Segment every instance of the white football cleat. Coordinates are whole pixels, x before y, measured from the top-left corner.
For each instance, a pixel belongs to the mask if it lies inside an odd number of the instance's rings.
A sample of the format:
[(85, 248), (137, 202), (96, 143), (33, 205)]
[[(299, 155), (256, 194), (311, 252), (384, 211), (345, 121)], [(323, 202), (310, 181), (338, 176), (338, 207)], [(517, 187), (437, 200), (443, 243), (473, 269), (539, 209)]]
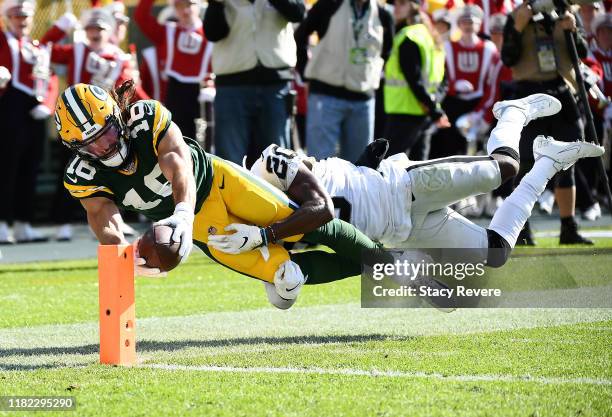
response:
[(56, 240), (62, 242), (64, 242), (71, 241), (73, 237), (73, 233), (71, 224), (67, 223), (62, 225), (58, 228), (58, 229), (56, 233)]
[(496, 119), (500, 120), (505, 109), (512, 107), (516, 108), (522, 111), (526, 118), (524, 125), (525, 126), (531, 121), (536, 119), (553, 115), (557, 113), (561, 110), (562, 106), (559, 100), (552, 96), (545, 94), (534, 94), (520, 99), (503, 101), (495, 103), (492, 111)]
[(601, 208), (598, 202), (596, 202), (591, 206), (587, 209), (586, 209), (582, 215), (583, 219), (590, 221), (594, 221), (601, 217), (602, 213)]
[(578, 159), (589, 157), (597, 157), (604, 154), (604, 148), (589, 142), (575, 141), (577, 142), (563, 142), (555, 140), (551, 137), (540, 135), (536, 137), (533, 145), (534, 161), (538, 161), (541, 158), (545, 157), (551, 159), (554, 163), (554, 167), (559, 171), (569, 169)]
[(22, 222), (16, 221), (13, 228), (14, 230), (14, 237), (16, 242), (19, 243), (45, 242), (49, 240), (49, 237), (44, 235), (40, 232), (32, 227), (29, 222)]
[(9, 227), (7, 223), (3, 221), (0, 221), (0, 244), (11, 244), (15, 243), (14, 239), (12, 235)]

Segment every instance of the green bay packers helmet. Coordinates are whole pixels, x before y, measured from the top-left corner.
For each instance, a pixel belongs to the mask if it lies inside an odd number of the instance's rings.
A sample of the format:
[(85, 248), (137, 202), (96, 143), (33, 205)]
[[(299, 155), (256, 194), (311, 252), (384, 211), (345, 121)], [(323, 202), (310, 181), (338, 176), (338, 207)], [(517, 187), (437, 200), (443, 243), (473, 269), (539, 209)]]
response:
[(130, 146), (125, 126), (121, 118), (120, 110), (114, 99), (103, 89), (94, 85), (82, 84), (76, 84), (66, 89), (59, 97), (56, 105), (55, 116), (56, 127), (63, 144), (79, 154), (82, 158), (107, 168), (120, 169), (129, 162)]

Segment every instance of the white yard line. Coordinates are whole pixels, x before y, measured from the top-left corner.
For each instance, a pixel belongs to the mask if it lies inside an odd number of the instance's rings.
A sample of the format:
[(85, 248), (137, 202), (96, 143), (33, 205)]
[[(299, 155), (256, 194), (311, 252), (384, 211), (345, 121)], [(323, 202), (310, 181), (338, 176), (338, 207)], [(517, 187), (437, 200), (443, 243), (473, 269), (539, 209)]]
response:
[(531, 382), (556, 385), (561, 384), (612, 385), (612, 379), (595, 378), (537, 377), (492, 374), (474, 375), (446, 375), (435, 373), (395, 371), (391, 370), (386, 371), (355, 369), (296, 368), (288, 367), (242, 367), (220, 366), (193, 366), (162, 364), (144, 364), (137, 367), (174, 371), (224, 372), (229, 373), (239, 373), (302, 374), (331, 375), (356, 376), (401, 378), (420, 378), (464, 382)]

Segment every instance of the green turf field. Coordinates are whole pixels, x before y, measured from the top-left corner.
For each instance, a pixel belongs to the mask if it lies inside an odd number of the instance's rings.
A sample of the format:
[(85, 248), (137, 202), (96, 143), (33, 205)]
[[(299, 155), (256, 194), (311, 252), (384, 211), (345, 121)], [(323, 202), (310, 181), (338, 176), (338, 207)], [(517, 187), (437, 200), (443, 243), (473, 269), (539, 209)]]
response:
[[(197, 253), (187, 263), (171, 273), (167, 279), (137, 279), (137, 330), (139, 365), (133, 369), (98, 366), (97, 275), (95, 260), (2, 266), (0, 270), (0, 395), (75, 395), (78, 408), (73, 412), (54, 412), (47, 415), (104, 416), (390, 416), (595, 416), (612, 416), (612, 309), (471, 309), (445, 314), (432, 309), (360, 309), (360, 280), (356, 278), (322, 286), (305, 287), (297, 304), (288, 311), (277, 311), (268, 305), (261, 283), (222, 269)], [(540, 282), (543, 287), (577, 285), (600, 289), (610, 285), (612, 254), (593, 256), (590, 251), (555, 252), (564, 268), (542, 267), (542, 254), (521, 249), (504, 272), (509, 287), (520, 289), (528, 279)], [(612, 240), (599, 240), (598, 247), (612, 247)], [(0, 413), (8, 416), (26, 415), (13, 412)]]

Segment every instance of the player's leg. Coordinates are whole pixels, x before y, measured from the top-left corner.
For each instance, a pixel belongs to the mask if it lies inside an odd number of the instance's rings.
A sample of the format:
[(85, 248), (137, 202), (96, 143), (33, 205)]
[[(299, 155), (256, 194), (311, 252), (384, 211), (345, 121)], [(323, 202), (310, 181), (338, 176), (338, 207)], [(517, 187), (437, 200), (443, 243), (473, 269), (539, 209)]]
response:
[[(603, 148), (587, 142), (557, 142), (550, 137), (539, 136), (534, 141), (533, 150), (535, 163), (532, 168), (523, 178), (516, 188), (496, 212), (489, 226), (491, 240), (495, 240), (510, 248), (515, 246), (518, 236), (529, 216), (538, 197), (545, 189), (547, 183), (557, 173), (568, 169), (580, 158), (599, 156), (603, 154)], [(502, 266), (506, 259), (497, 259), (497, 266)]]
[[(214, 174), (213, 187), (217, 189), (229, 213), (251, 224), (266, 226), (289, 216), (298, 207), (285, 194), (238, 165), (221, 159), (213, 157), (213, 170)], [(300, 236), (285, 240), (294, 241), (299, 240)]]
[(535, 94), (522, 99), (503, 101), (495, 104), (493, 111), (499, 123), (492, 132), (487, 145), (488, 157), (454, 157), (428, 161), (410, 166), (407, 170), (412, 182), (414, 201), (412, 211), (416, 221), (422, 220), (428, 212), (435, 211), (461, 200), (469, 196), (481, 194), (491, 191), (518, 173), (519, 161), (519, 145), (522, 128), (532, 120), (557, 113), (561, 108), (559, 101), (551, 96), (543, 94)]
[(462, 156), (461, 157), (443, 158), (426, 162), (408, 167), (407, 174), (410, 179), (412, 198), (412, 202), (410, 210), (413, 226), (418, 227), (429, 213), (442, 209), (469, 196), (486, 193), (498, 187), (501, 183), (501, 176), (498, 162), (489, 156), (470, 157)]
[(299, 265), (304, 273), (308, 278), (307, 284), (317, 284), (330, 282), (361, 274), (362, 251), (367, 250), (378, 250), (381, 246), (371, 240), (364, 234), (350, 224), (338, 219), (334, 219), (317, 229), (304, 235), (301, 241), (313, 244), (320, 244), (329, 247), (334, 253), (319, 251), (307, 251), (299, 253), (291, 254), (291, 259)]
[[(335, 219), (310, 233), (306, 234), (302, 240), (306, 242), (325, 245), (331, 248), (335, 253), (316, 250), (296, 253), (291, 254), (291, 261), (297, 265), (305, 278), (305, 285), (328, 283), (361, 274), (363, 250), (373, 250), (380, 251), (377, 257), (388, 262), (394, 262), (392, 254), (382, 251), (379, 245), (373, 242), (353, 226), (338, 219)], [(278, 290), (278, 285), (273, 285), (269, 283), (264, 283), (269, 302), (280, 309), (287, 309), (293, 305), (295, 298), (288, 299), (283, 292)]]
[(519, 146), (522, 129), (533, 120), (558, 113), (561, 109), (561, 103), (554, 97), (544, 94), (534, 94), (520, 99), (497, 102), (493, 108), (493, 114), (498, 120), (497, 124), (491, 133), (487, 143), (487, 153), (499, 162), (502, 179), (502, 183), (518, 174), (520, 155)]

